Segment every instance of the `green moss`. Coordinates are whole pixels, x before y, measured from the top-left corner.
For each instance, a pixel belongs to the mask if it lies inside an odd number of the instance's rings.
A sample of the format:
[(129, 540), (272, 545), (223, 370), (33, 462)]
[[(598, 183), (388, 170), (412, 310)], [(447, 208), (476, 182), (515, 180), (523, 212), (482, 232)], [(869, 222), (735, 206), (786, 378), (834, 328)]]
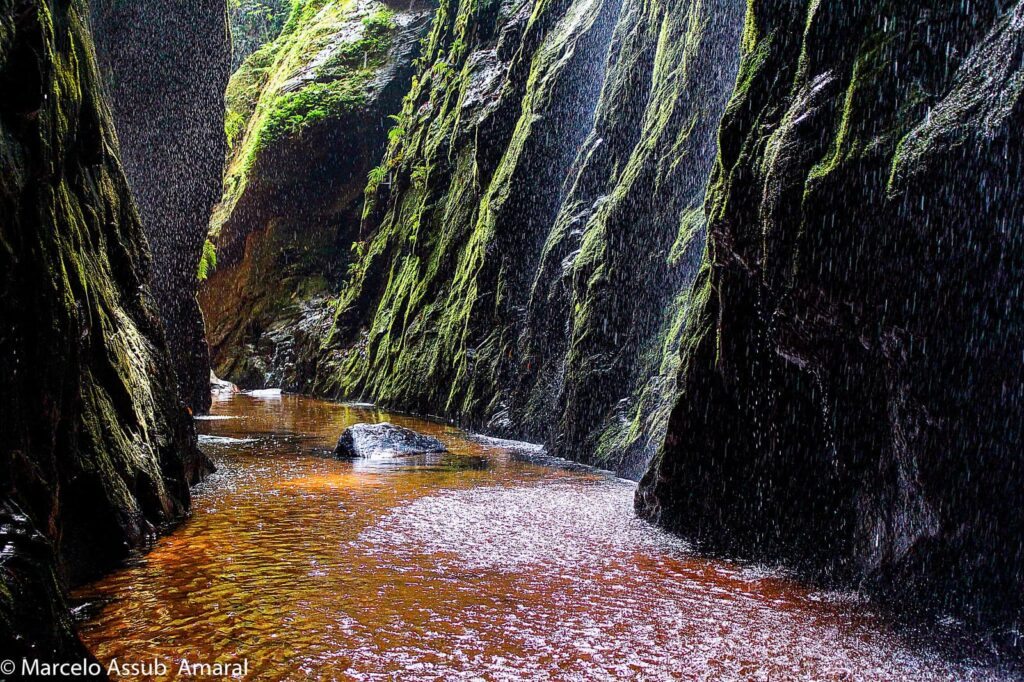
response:
[(703, 206), (689, 209), (684, 212), (680, 222), (679, 232), (669, 254), (669, 262), (674, 264), (679, 262), (690, 250), (704, 231), (706, 223), (705, 208)]
[(270, 105), (256, 142), (256, 151), (280, 139), (300, 135), (305, 128), (316, 125), (354, 110), (364, 103), (365, 99), (362, 90), (362, 84), (354, 79), (348, 79), (329, 83), (315, 83), (296, 92), (287, 93), (276, 98)]
[(885, 37), (879, 34), (867, 43), (855, 60), (843, 101), (842, 111), (837, 129), (827, 157), (813, 167), (808, 176), (807, 185), (832, 173), (842, 164), (864, 150), (865, 142), (856, 138), (850, 131), (854, 124), (855, 108), (858, 96), (863, 97), (862, 91), (883, 68), (882, 60)]
[(241, 137), (244, 132), (246, 123), (245, 119), (238, 111), (232, 110), (228, 110), (226, 114), (225, 123), (225, 133), (228, 143), (229, 149), (233, 149)]
[(320, 68), (320, 77), (333, 78), (340, 78), (353, 71), (376, 69), (383, 63), (391, 46), (393, 34), (396, 28), (394, 12), (387, 8), (382, 8), (362, 20), (364, 29), (363, 36), (357, 40), (345, 43), (338, 47), (330, 59)]
[(226, 129), (231, 147), (222, 200), (211, 222), (211, 235), (216, 236), (248, 184), (251, 173), (266, 149), (357, 111), (366, 101), (367, 88), (377, 71), (386, 63), (397, 27), (394, 11), (382, 3), (360, 3), (353, 0), (293, 0), (289, 17), (277, 38), (252, 54), (232, 77), (228, 88)]

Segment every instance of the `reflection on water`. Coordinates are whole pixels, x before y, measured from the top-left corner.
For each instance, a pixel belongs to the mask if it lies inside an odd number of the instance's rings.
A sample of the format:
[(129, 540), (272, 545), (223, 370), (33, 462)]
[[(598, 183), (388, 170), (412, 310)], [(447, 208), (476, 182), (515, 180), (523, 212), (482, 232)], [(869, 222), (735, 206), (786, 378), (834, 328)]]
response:
[[(96, 605), (80, 632), (100, 660), (237, 661), (248, 658), (251, 679), (772, 679), (991, 679), (994, 672), (950, 663), (907, 646), (852, 597), (817, 593), (776, 574), (694, 556), (683, 543), (635, 519), (632, 510), (633, 485), (594, 471), (540, 466), (533, 451), (516, 452), (503, 442), (469, 437), (453, 428), (380, 411), (289, 396), (266, 399), (242, 395), (214, 403), (213, 417), (200, 423), (204, 446), (215, 459), (220, 471), (196, 490), (194, 517), (142, 558), (75, 595)], [(448, 454), (340, 462), (327, 457), (344, 427), (362, 422), (388, 421), (438, 437), (450, 448)]]

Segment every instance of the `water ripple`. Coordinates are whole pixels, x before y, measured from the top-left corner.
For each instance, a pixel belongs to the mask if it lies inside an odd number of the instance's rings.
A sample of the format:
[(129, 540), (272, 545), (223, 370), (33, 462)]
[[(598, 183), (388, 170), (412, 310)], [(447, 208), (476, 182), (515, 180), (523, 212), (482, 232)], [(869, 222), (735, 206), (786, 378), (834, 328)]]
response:
[[(853, 595), (816, 592), (775, 571), (699, 557), (680, 541), (636, 519), (632, 510), (633, 485), (595, 471), (540, 466), (499, 442), (473, 440), (451, 428), (369, 408), (333, 404), (289, 396), (269, 401), (242, 395), (215, 402), (215, 416), (246, 417), (201, 421), (205, 444), (219, 470), (196, 490), (193, 518), (147, 553), (97, 583), (79, 590), (82, 638), (102, 661), (156, 656), (165, 661), (250, 661), (251, 679), (483, 680), (896, 680), (995, 679), (999, 671), (949, 661), (908, 641)], [(385, 420), (425, 432), (446, 442), (450, 456), (352, 464), (324, 457), (346, 425)]]

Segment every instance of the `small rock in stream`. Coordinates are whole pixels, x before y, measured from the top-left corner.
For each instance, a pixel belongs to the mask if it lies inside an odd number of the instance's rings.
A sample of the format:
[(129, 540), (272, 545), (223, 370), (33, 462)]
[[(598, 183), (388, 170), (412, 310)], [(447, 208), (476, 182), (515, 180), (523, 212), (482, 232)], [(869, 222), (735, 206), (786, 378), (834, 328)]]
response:
[(441, 441), (405, 428), (386, 423), (372, 424), (361, 423), (347, 428), (339, 439), (334, 454), (336, 458), (349, 460), (369, 457), (375, 455), (400, 455), (447, 452), (447, 449)]

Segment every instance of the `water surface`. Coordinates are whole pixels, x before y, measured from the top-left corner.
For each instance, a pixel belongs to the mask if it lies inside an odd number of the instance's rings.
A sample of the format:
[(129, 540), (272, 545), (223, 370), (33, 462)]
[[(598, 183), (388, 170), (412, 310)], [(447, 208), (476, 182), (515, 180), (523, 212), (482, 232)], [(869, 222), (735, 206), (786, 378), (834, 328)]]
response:
[[(168, 663), (172, 677), (177, 661), (249, 661), (250, 679), (557, 680), (631, 679), (754, 680), (818, 679), (869, 680), (992, 679), (993, 671), (952, 662), (906, 642), (857, 598), (815, 591), (777, 573), (699, 557), (683, 543), (635, 518), (631, 507), (635, 485), (593, 470), (542, 465), (535, 450), (514, 448), (419, 419), (288, 395), (258, 398), (242, 395), (215, 402), (211, 417), (198, 423), (218, 472), (196, 490), (193, 518), (124, 568), (77, 592), (76, 597), (101, 605), (81, 627), (82, 637), (102, 662), (155, 657)], [(340, 462), (326, 456), (347, 424), (389, 421), (441, 438), (451, 455)]]

